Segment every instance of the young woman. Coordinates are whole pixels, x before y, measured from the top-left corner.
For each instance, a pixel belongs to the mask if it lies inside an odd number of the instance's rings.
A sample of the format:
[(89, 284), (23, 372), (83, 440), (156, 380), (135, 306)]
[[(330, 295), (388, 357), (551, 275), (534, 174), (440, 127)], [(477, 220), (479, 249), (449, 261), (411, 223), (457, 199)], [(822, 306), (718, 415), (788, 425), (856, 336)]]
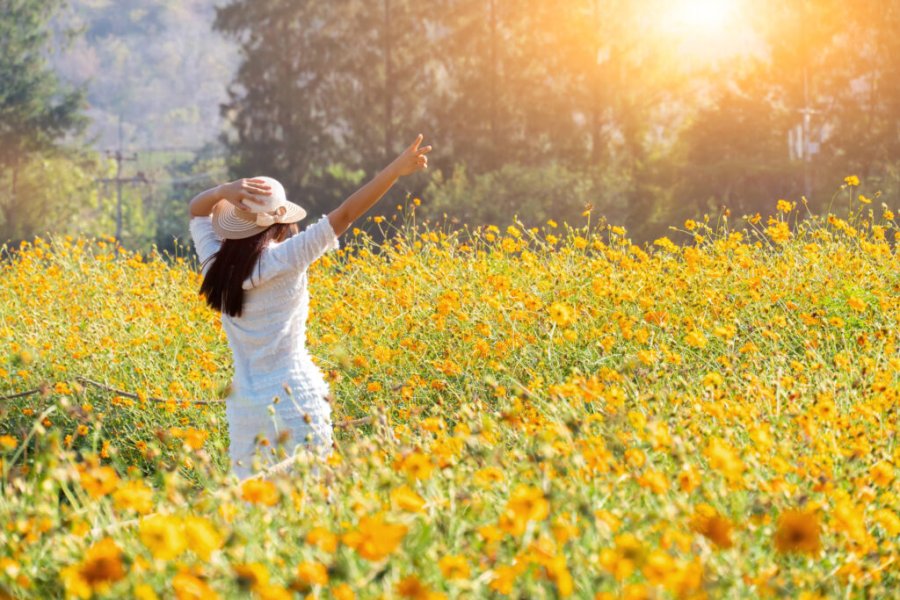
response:
[(419, 147), (424, 137), (420, 134), (396, 159), (330, 213), (300, 232), (296, 224), (307, 214), (303, 208), (287, 200), (283, 187), (274, 179), (263, 177), (237, 180), (202, 192), (190, 201), (190, 230), (202, 268), (203, 281), (200, 290), (207, 303), (219, 313), (233, 355), (234, 371), (231, 394), (226, 400), (232, 470), (242, 480), (253, 474), (251, 468), (258, 435), (268, 441), (268, 455), (283, 435), (325, 459), (332, 449), (331, 407), (326, 398), (330, 390), (320, 370), (312, 361), (304, 344), (308, 310), (307, 267), (329, 250), (338, 249), (338, 237), (384, 195), (399, 178), (427, 168), (427, 155), (432, 146)]

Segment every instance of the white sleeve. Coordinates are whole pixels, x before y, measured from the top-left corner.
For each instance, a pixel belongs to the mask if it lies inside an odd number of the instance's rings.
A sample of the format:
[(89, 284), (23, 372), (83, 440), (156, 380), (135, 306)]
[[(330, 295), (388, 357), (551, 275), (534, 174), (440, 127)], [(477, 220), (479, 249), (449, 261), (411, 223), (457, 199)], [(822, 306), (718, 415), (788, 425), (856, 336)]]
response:
[[(190, 231), (199, 260), (202, 265), (214, 254), (219, 250), (222, 242), (213, 229), (210, 215), (205, 217), (191, 217), (189, 225)], [(205, 274), (206, 268), (202, 268)]]
[(309, 226), (301, 232), (291, 237), (276, 247), (272, 249), (273, 257), (283, 264), (299, 271), (305, 270), (307, 268), (327, 251), (339, 249), (339, 242), (327, 216), (323, 215), (317, 222)]

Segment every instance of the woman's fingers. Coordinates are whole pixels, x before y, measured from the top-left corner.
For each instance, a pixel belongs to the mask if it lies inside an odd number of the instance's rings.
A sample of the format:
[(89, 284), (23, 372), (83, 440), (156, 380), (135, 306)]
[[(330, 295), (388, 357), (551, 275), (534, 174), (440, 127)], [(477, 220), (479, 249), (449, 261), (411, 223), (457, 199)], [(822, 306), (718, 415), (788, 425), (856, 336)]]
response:
[(243, 186), (244, 190), (252, 193), (264, 195), (272, 195), (271, 186), (258, 185), (248, 184)]
[(422, 156), (426, 154), (432, 150), (432, 146), (428, 145), (417, 150), (417, 154), (418, 156)]
[(245, 203), (249, 200), (250, 201), (257, 204), (264, 204), (264, 202), (251, 193), (241, 193), (241, 201)]

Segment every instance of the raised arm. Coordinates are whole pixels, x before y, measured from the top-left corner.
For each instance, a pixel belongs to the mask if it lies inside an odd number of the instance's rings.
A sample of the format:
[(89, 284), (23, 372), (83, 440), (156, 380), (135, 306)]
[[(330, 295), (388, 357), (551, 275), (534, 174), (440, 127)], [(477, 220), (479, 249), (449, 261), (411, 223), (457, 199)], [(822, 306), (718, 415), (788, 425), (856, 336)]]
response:
[(271, 195), (271, 187), (262, 179), (240, 179), (208, 189), (198, 194), (190, 201), (189, 210), (191, 217), (202, 217), (209, 216), (213, 208), (220, 200), (225, 199), (239, 208), (246, 209), (244, 201), (263, 203), (253, 195)]
[(411, 174), (427, 168), (427, 153), (432, 149), (431, 145), (420, 148), (419, 144), (423, 141), (423, 135), (419, 134), (414, 142), (401, 153), (397, 158), (381, 171), (371, 180), (350, 196), (340, 205), (328, 214), (329, 221), (336, 235), (339, 236), (346, 231), (353, 222), (371, 208), (393, 185), (399, 177)]

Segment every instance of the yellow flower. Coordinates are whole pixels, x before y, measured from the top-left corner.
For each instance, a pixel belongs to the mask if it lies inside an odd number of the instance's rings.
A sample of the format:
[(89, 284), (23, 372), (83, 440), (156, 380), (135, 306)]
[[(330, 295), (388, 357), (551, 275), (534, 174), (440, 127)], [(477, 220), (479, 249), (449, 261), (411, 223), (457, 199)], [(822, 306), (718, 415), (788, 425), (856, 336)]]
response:
[(104, 538), (88, 548), (81, 563), (72, 567), (63, 568), (61, 576), (68, 595), (83, 598), (89, 598), (94, 592), (105, 593), (111, 584), (124, 578), (125, 572), (121, 557), (121, 550), (114, 540), (110, 538)]
[(553, 302), (548, 309), (551, 321), (560, 327), (567, 327), (573, 324), (575, 320), (573, 310), (568, 306), (559, 302)]
[(355, 600), (355, 594), (349, 584), (345, 583), (341, 583), (330, 590), (335, 600)]
[(385, 522), (383, 513), (379, 513), (373, 516), (364, 516), (360, 520), (356, 530), (343, 534), (342, 539), (343, 543), (352, 548), (362, 557), (368, 560), (375, 561), (383, 559), (395, 551), (404, 538), (408, 530), (407, 526)]
[(425, 502), (423, 498), (413, 490), (405, 485), (403, 485), (391, 491), (390, 495), (391, 501), (394, 507), (404, 511), (424, 513), (424, 508)]
[(888, 487), (895, 477), (894, 470), (894, 466), (890, 463), (886, 461), (880, 461), (871, 468), (869, 474), (871, 479), (875, 485), (882, 487)]
[(844, 182), (849, 186), (854, 187), (860, 185), (860, 180), (858, 176), (854, 175), (851, 175), (844, 178)]
[(395, 586), (395, 592), (402, 598), (407, 598), (413, 600), (440, 600), (446, 597), (445, 595), (433, 592), (414, 575), (409, 575), (398, 582)]
[(852, 309), (857, 312), (864, 312), (867, 307), (866, 303), (862, 299), (855, 297), (850, 297), (847, 301), (847, 305)]
[(18, 442), (16, 438), (10, 435), (2, 435), (0, 438), (0, 448), (7, 450), (12, 450), (16, 448), (18, 444)]
[(217, 600), (219, 596), (206, 582), (191, 573), (182, 571), (174, 576), (172, 580), (172, 587), (175, 593), (177, 600)]
[(304, 561), (299, 564), (297, 568), (297, 578), (301, 583), (309, 585), (327, 585), (329, 580), (327, 569), (323, 564), (311, 561)]
[(877, 510), (873, 514), (874, 520), (891, 536), (895, 536), (900, 535), (900, 515), (889, 509), (886, 508)]
[(242, 499), (253, 504), (260, 504), (266, 506), (273, 506), (279, 502), (279, 494), (277, 489), (273, 482), (258, 478), (256, 479), (248, 479), (241, 485)]
[(497, 566), (493, 569), (493, 576), (489, 584), (490, 589), (499, 593), (507, 595), (511, 593), (516, 579), (526, 568), (525, 563), (518, 563), (512, 566), (503, 565)]
[(132, 510), (140, 514), (148, 514), (153, 508), (153, 492), (143, 481), (137, 480), (133, 480), (128, 482), (113, 493), (113, 500), (115, 507), (121, 510)]
[(719, 548), (727, 549), (733, 546), (733, 542), (731, 538), (731, 534), (733, 526), (729, 520), (723, 517), (712, 507), (706, 504), (700, 504), (695, 508), (695, 512), (690, 521), (690, 525), (691, 529), (709, 539)]
[(235, 564), (233, 568), (239, 583), (242, 587), (254, 589), (258, 586), (262, 586), (267, 585), (270, 579), (270, 574), (266, 566), (258, 562), (248, 563)]
[(221, 532), (215, 527), (206, 518), (199, 516), (186, 516), (183, 522), (184, 531), (189, 548), (199, 557), (204, 560), (209, 560), (211, 556), (212, 552), (221, 548), (224, 542), (224, 538)]
[(468, 563), (464, 556), (460, 555), (445, 555), (439, 560), (438, 564), (443, 577), (448, 580), (461, 579), (469, 579), (470, 571)]
[(712, 436), (704, 452), (710, 467), (723, 475), (732, 483), (736, 483), (740, 481), (745, 468), (744, 464), (739, 455), (729, 444), (720, 438)]
[(815, 511), (799, 510), (786, 510), (779, 517), (774, 538), (776, 550), (781, 553), (796, 552), (816, 555), (820, 548), (820, 528), (818, 515)]
[(108, 495), (119, 485), (119, 478), (116, 472), (113, 468), (106, 466), (99, 466), (87, 467), (80, 465), (81, 472), (80, 477), (81, 484), (91, 497), (98, 498)]
[(501, 516), (501, 528), (514, 535), (521, 535), (524, 531), (528, 521), (540, 521), (546, 519), (549, 514), (549, 504), (540, 488), (519, 483), (513, 491), (507, 504), (505, 512)]
[(766, 232), (773, 241), (782, 245), (787, 243), (791, 239), (792, 235), (788, 224), (782, 221), (769, 226), (766, 230)]
[(705, 336), (700, 331), (696, 330), (692, 330), (685, 338), (685, 343), (689, 346), (699, 349), (704, 349), (707, 345), (708, 342)]
[(503, 472), (498, 467), (490, 466), (478, 470), (474, 473), (473, 480), (479, 487), (486, 488), (497, 482), (503, 481), (504, 477)]
[(328, 553), (333, 553), (337, 550), (338, 537), (328, 529), (318, 526), (310, 530), (307, 534), (306, 539), (306, 543), (316, 546)]
[(152, 515), (141, 520), (139, 527), (139, 533), (141, 541), (150, 551), (155, 558), (166, 560), (170, 560), (180, 555), (186, 548), (187, 544), (181, 521), (174, 517), (166, 515)]
[(625, 533), (615, 537), (615, 548), (607, 548), (602, 550), (599, 557), (600, 565), (609, 572), (619, 581), (627, 579), (635, 570), (643, 565), (646, 557), (646, 552), (637, 537), (631, 533)]
[(778, 200), (777, 205), (777, 210), (784, 213), (788, 213), (793, 209), (793, 205), (789, 201), (781, 199), (783, 200)]
[(394, 463), (394, 467), (405, 473), (410, 479), (417, 480), (425, 480), (429, 478), (434, 467), (429, 456), (424, 455), (420, 452), (413, 452)]

